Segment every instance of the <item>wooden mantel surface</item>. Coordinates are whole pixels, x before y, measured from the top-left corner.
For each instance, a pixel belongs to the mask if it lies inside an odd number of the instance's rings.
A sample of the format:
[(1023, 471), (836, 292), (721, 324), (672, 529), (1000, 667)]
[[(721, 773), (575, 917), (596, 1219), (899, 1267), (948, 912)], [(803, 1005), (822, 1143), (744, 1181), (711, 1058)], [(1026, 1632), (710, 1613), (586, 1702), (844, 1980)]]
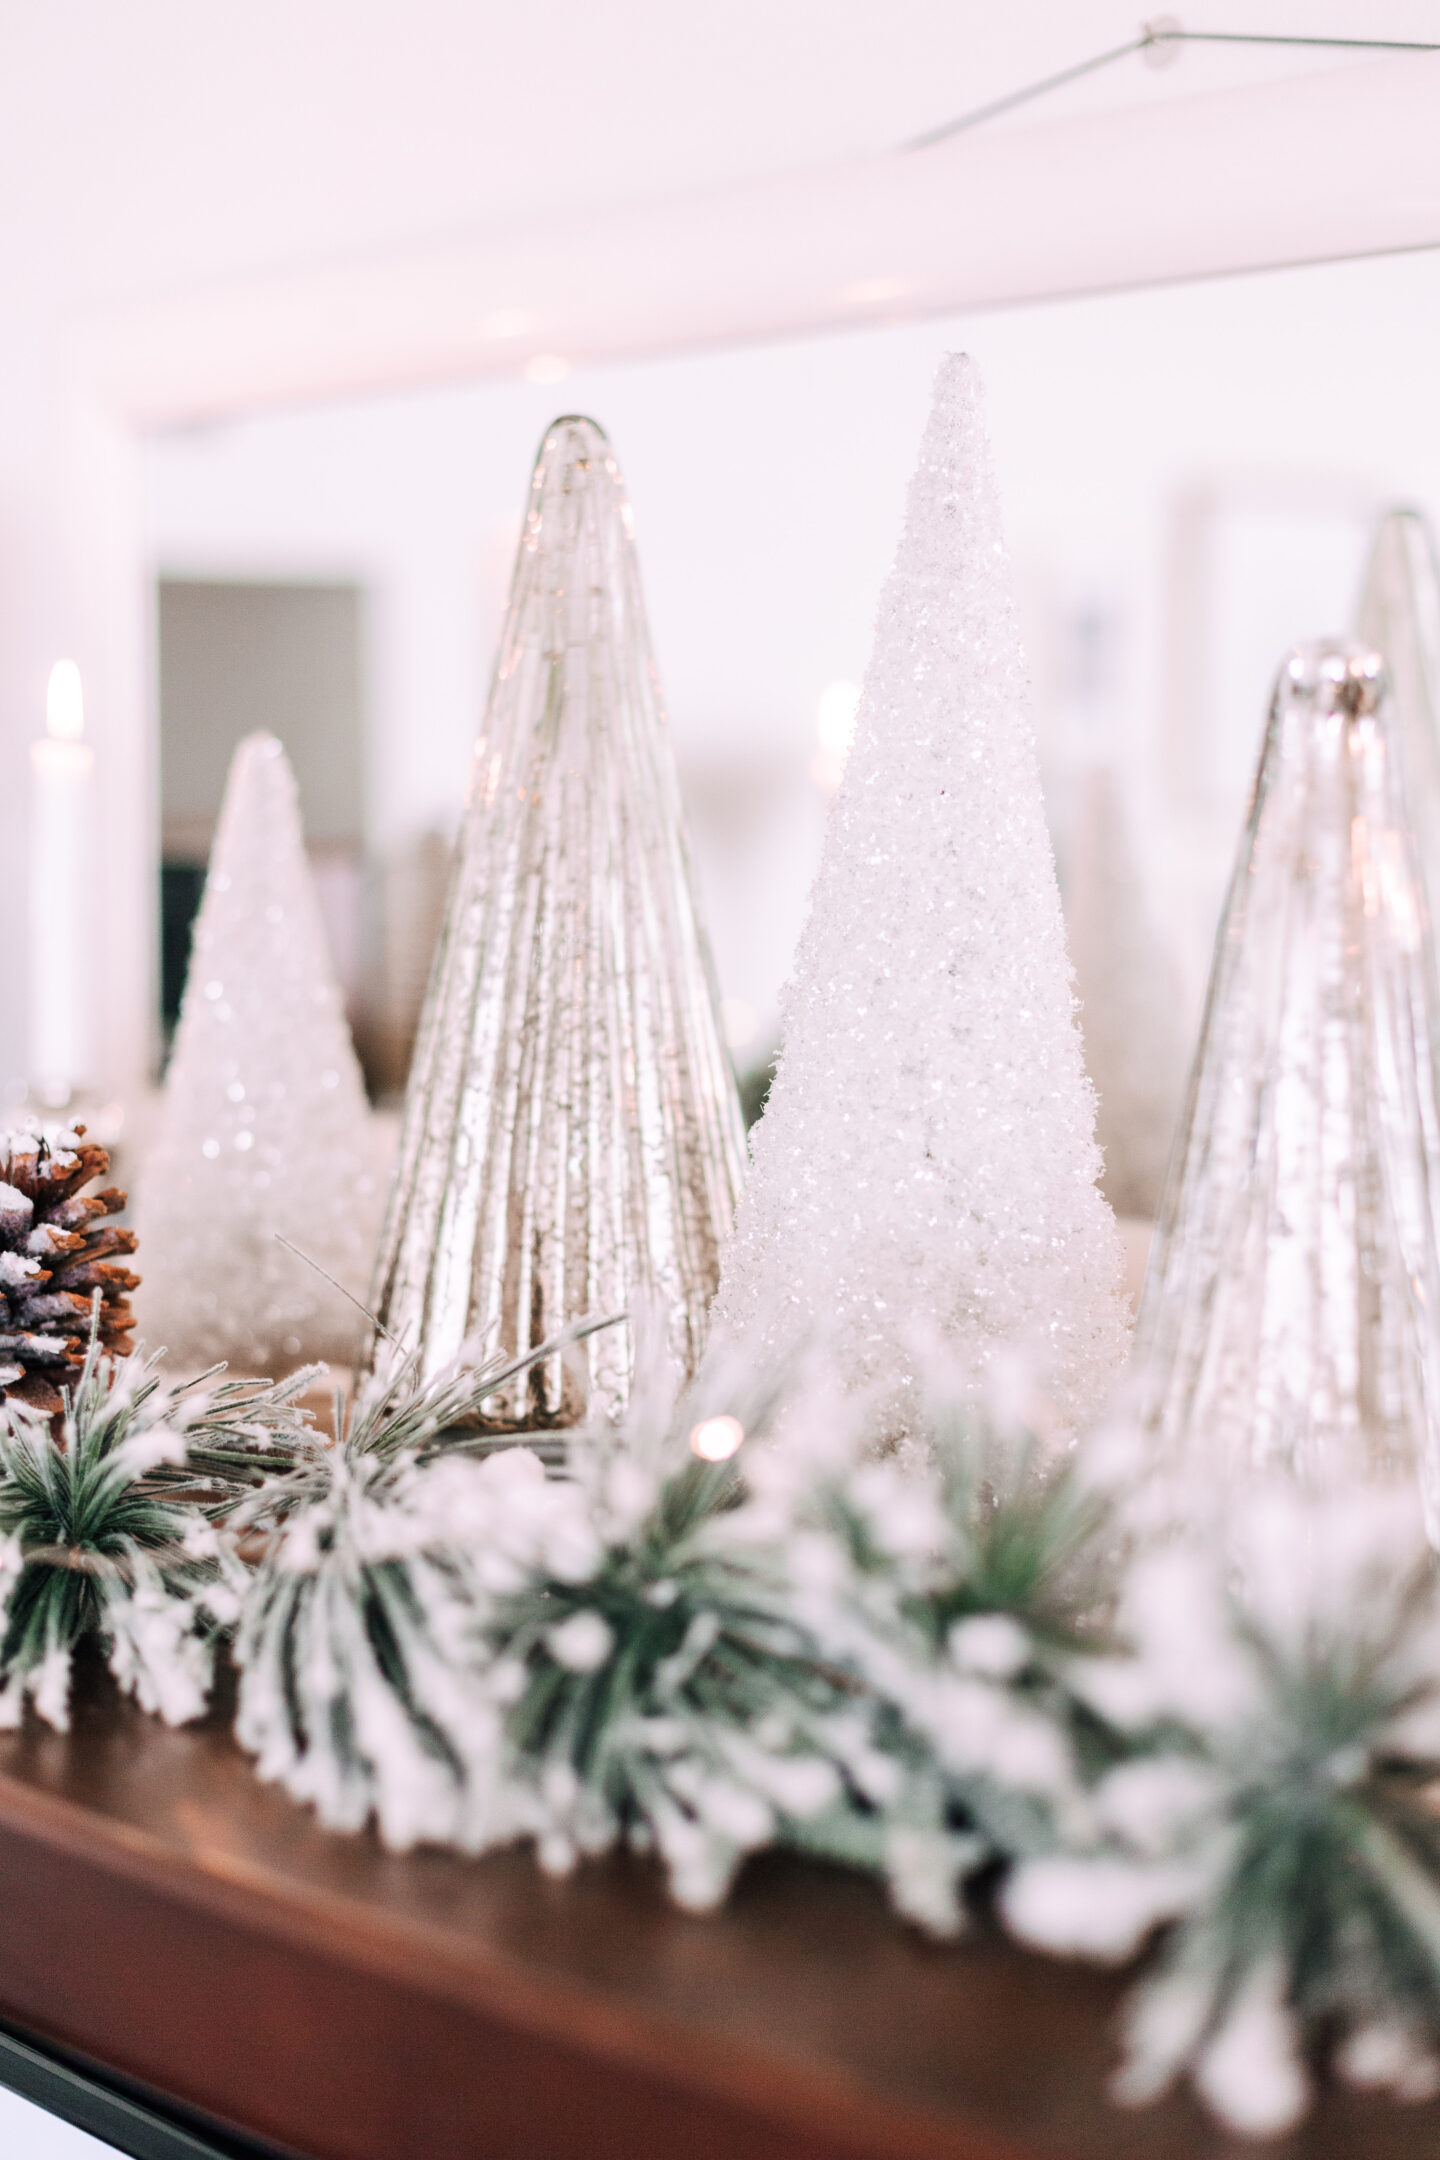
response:
[(1298, 2160), (1429, 2160), (1440, 2152), (1440, 2106), (1404, 2108), (1333, 2094), (1294, 2138), (1260, 2149), (1223, 2136), (1186, 2099), (1130, 2114), (1104, 2100), (1118, 1982), (1022, 1953), (994, 1936), (937, 1948), (898, 1924), (870, 1883), (782, 1858), (752, 1863), (727, 1911), (705, 1920), (675, 1913), (645, 1865), (600, 1863), (556, 1884), (518, 1850), (468, 1863), (440, 1853), (387, 1856), (370, 1837), (334, 1837), (252, 1774), (222, 1721), (174, 1733), (119, 1701), (103, 1676), (87, 1676), (70, 1736), (35, 1727), (0, 1738), (0, 2019), (236, 2128), (317, 2160), (885, 2160), (1228, 2160), (1264, 2152)]

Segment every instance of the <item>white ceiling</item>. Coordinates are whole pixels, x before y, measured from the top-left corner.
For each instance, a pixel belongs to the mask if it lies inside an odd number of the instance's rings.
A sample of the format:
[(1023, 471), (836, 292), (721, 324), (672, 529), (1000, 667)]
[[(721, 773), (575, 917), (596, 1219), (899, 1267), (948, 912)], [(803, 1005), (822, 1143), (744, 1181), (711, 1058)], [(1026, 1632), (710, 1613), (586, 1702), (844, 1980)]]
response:
[[(1134, 58), (932, 151), (904, 153), (905, 139), (1136, 35), (1147, 0), (246, 0), (0, 0), (0, 854), (25, 859), (24, 749), (56, 654), (73, 654), (85, 673), (97, 758), (100, 1033), (116, 1076), (146, 1068), (153, 919), (153, 775), (137, 468), (126, 422), (159, 424), (448, 376), (483, 378), (1009, 301), (1440, 242), (1440, 59), (1187, 48), (1164, 70)], [(1439, 0), (1169, 0), (1191, 28), (1440, 38)], [(9, 1064), (19, 1012), (0, 1010), (0, 1072)]]
[[(1134, 0), (481, 0), (258, 0), (226, 8), (187, 0), (0, 0), (0, 284), (11, 310), (44, 301), (68, 321), (129, 318), (107, 366), (121, 398), (155, 417), (451, 371), (515, 372), (546, 351), (581, 357), (817, 327), (853, 312), (913, 312), (1261, 263), (1440, 242), (1440, 59), (1190, 46), (1163, 69), (1133, 57), (937, 149), (898, 151), (915, 134), (1137, 35)], [(1210, 0), (1186, 27), (1440, 39), (1438, 0)]]

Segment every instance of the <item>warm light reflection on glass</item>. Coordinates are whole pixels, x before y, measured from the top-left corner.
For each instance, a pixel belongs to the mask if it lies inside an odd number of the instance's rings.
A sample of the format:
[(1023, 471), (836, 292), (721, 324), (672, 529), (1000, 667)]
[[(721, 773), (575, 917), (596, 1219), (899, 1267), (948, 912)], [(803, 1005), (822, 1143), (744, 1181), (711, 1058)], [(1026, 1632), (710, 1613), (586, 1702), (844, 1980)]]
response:
[(52, 738), (65, 741), (78, 741), (84, 733), (83, 689), (79, 668), (73, 660), (64, 659), (56, 662), (51, 670), (48, 683), (46, 707), (47, 734)]
[(701, 1421), (693, 1429), (690, 1436), (690, 1449), (701, 1459), (708, 1462), (722, 1462), (730, 1459), (738, 1452), (745, 1438), (744, 1428), (738, 1419), (731, 1415), (719, 1415)]

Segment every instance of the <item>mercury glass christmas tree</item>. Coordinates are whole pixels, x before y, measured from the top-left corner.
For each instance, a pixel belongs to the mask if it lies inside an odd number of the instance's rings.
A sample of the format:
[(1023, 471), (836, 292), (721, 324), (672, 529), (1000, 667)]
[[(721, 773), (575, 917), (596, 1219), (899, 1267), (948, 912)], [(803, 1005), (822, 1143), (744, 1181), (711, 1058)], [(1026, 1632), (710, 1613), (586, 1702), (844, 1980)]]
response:
[(808, 919), (782, 1009), (783, 1053), (762, 1122), (717, 1310), (725, 1328), (780, 1347), (804, 1332), (821, 1337), (850, 1384), (877, 1388), (896, 1436), (910, 1430), (917, 1339), (938, 1334), (978, 1383), (1000, 1348), (1025, 1353), (1064, 1423), (1074, 1426), (1097, 1408), (1116, 1378), (1126, 1343), (1118, 1292), (1122, 1253), (1113, 1219), (1095, 1184), (1099, 1162), (1029, 716), (1027, 680), (976, 369), (958, 356), (942, 367), (894, 568), (883, 591), (853, 745), (828, 826)]
[[(721, 1040), (712, 972), (694, 896), (673, 758), (645, 621), (629, 504), (608, 439), (591, 419), (557, 420), (543, 440), (416, 1051), (376, 1287), (377, 1363), (393, 1359), (392, 1338), (418, 1352), (420, 1378), (485, 1348), (523, 1355), (572, 1321), (657, 1299), (669, 1317), (671, 1350), (683, 1373), (696, 1366), (743, 1169), (743, 1135), (733, 1075)], [(585, 1410), (617, 1410), (627, 1397), (631, 1352), (626, 1329), (606, 1329), (570, 1357), (541, 1361), (487, 1408), (512, 1429), (570, 1425)]]
[[(138, 1318), (145, 1340), (187, 1367), (225, 1358), (240, 1372), (277, 1372), (313, 1356), (353, 1363), (363, 1345), (364, 1319), (318, 1268), (363, 1300), (372, 1266), (379, 1211), (368, 1110), (305, 854), (295, 780), (279, 741), (257, 733), (236, 750), (215, 839), (165, 1091), (159, 1137), (143, 1168), (138, 1217), (148, 1257)], [(280, 1243), (277, 1232), (292, 1241), (314, 1268)]]
[(1440, 1144), (1434, 956), (1381, 658), (1361, 645), (1330, 643), (1298, 648), (1280, 673), (1216, 952), (1184, 1125), (1142, 1300), (1134, 1356), (1141, 1414), (1170, 1503), (1189, 1519), (1256, 1478), (1278, 1474), (1321, 1489), (1364, 1479), (1418, 1480), (1433, 1542), (1440, 1530), (1440, 1260), (1436, 1243), (1435, 1180)]

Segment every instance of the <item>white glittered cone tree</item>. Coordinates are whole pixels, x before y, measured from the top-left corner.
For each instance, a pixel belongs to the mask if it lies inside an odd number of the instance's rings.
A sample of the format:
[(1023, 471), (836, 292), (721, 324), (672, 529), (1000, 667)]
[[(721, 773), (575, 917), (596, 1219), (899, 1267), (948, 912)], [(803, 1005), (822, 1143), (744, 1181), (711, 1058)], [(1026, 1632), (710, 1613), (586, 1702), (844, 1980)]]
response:
[(830, 817), (808, 918), (782, 1008), (783, 1053), (761, 1125), (717, 1303), (717, 1328), (778, 1347), (803, 1334), (825, 1345), (848, 1385), (878, 1390), (896, 1438), (910, 1429), (918, 1343), (938, 1338), (978, 1386), (1001, 1353), (1023, 1359), (1065, 1428), (1075, 1429), (1101, 1407), (1125, 1356), (1119, 1233), (1098, 1188), (1093, 1095), (1084, 1073), (1054, 867), (1043, 811), (1017, 617), (977, 373), (966, 357), (945, 362), (909, 495), (904, 536), (883, 594), (849, 762)]
[[(379, 1207), (365, 1095), (304, 850), (296, 783), (280, 742), (260, 733), (240, 744), (232, 764), (199, 915), (156, 1145), (147, 1160), (139, 1200), (139, 1230), (148, 1256), (139, 1321), (145, 1341), (185, 1367), (225, 1359), (239, 1372), (281, 1372), (310, 1357), (353, 1362), (363, 1346), (364, 1317), (318, 1269), (363, 1300), (373, 1262)], [(279, 1241), (288, 1238), (313, 1266)]]

